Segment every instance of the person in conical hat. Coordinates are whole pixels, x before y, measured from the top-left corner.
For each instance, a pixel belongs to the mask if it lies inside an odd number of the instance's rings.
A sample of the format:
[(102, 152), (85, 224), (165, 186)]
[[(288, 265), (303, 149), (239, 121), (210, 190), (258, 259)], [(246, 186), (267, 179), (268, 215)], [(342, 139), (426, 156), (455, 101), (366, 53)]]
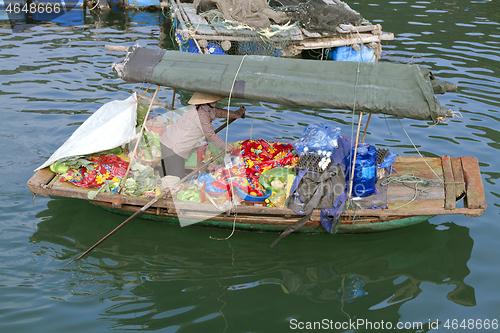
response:
[(197, 105), (213, 103), (218, 101), (224, 98), (223, 96), (207, 93), (198, 92), (194, 92), (192, 96), (188, 102), (188, 104), (193, 105)]
[(216, 118), (241, 118), (244, 114), (246, 110), (242, 105), (236, 112), (215, 107), (218, 101), (223, 99), (223, 96), (206, 93), (195, 92), (187, 103), (193, 106), (184, 115), (167, 128), (160, 138), (162, 153), (163, 164), (165, 168), (166, 175), (173, 175), (182, 178), (185, 174), (185, 161), (194, 151), (198, 142), (204, 137), (210, 142), (214, 144), (219, 150), (232, 150), (233, 146), (230, 144), (226, 145), (225, 141), (220, 138), (214, 131), (212, 121)]

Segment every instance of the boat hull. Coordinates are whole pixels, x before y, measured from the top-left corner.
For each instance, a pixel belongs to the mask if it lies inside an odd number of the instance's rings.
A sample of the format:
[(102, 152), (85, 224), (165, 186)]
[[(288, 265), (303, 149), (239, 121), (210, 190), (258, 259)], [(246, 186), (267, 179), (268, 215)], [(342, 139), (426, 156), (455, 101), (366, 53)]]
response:
[[(366, 218), (361, 219), (342, 217), (341, 222), (336, 229), (335, 233), (344, 234), (367, 233), (387, 231), (394, 230), (418, 224), (427, 221), (435, 215), (422, 215), (420, 216), (394, 217), (384, 221), (377, 218)], [(294, 222), (285, 223), (278, 218), (270, 219), (264, 223), (260, 221), (252, 221), (251, 218), (217, 217), (210, 219), (198, 222), (194, 225), (198, 226), (216, 228), (242, 230), (246, 231), (269, 232), (282, 232)], [(294, 233), (309, 234), (327, 234), (326, 229), (322, 227), (319, 221), (310, 221), (302, 228)], [(139, 214), (140, 218), (176, 225), (180, 225), (178, 218), (174, 216), (149, 214)], [(131, 216), (133, 212), (120, 209), (114, 209), (103, 203), (92, 202), (97, 206), (111, 212), (127, 216)]]

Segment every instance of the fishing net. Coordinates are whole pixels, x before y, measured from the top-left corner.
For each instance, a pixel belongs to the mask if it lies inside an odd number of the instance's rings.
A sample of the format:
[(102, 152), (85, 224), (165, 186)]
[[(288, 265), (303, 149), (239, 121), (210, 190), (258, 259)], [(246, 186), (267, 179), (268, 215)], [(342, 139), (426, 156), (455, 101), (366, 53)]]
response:
[(343, 24), (347, 24), (358, 25), (362, 23), (363, 19), (361, 15), (342, 3), (336, 4), (328, 4), (320, 0), (303, 2), (296, 0), (271, 0), (275, 6), (287, 14), (291, 21), (299, 23), (302, 27), (311, 31), (320, 32), (328, 32), (335, 33), (338, 25)]
[(304, 39), (302, 28), (316, 34), (313, 38), (331, 38), (339, 24), (346, 24), (359, 25), (363, 20), (360, 14), (354, 11), (342, 2), (327, 4), (321, 0), (315, 0), (304, 2), (297, 0), (273, 0), (270, 4), (265, 0), (193, 0), (171, 0), (170, 13), (173, 23), (173, 32), (172, 36), (181, 51), (210, 54), (266, 55), (277, 57), (294, 57), (302, 52), (295, 46)]
[(199, 14), (206, 7), (210, 8), (210, 10), (213, 10), (213, 3), (215, 3), (217, 9), (223, 14), (226, 21), (230, 21), (242, 23), (254, 28), (268, 28), (271, 24), (271, 20), (277, 23), (286, 23), (288, 19), (287, 15), (277, 10), (272, 10), (266, 0), (240, 0), (236, 1), (230, 0), (203, 0), (204, 4), (200, 7), (201, 0), (194, 0), (193, 5)]

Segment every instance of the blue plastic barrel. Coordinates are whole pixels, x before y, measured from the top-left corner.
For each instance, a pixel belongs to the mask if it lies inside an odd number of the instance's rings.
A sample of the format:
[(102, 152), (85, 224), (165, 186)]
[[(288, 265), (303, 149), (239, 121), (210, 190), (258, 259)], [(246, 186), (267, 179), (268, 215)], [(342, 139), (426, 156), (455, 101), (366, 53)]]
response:
[[(209, 54), (225, 55), (226, 54), (224, 50), (217, 44), (216, 43), (208, 42), (206, 49), (208, 50)], [(201, 53), (193, 39), (189, 39), (189, 45), (187, 51), (187, 52), (194, 53)]]
[[(352, 195), (356, 197), (365, 197), (375, 193), (375, 185), (377, 180), (376, 163), (376, 158), (370, 153), (369, 144), (365, 142), (361, 142), (358, 146), (354, 172)], [(348, 157), (348, 175), (352, 169), (352, 165), (351, 158), (354, 153), (354, 147)]]
[(376, 62), (375, 49), (371, 48), (361, 43), (359, 51), (354, 50), (350, 45), (346, 46), (342, 46), (329, 49), (327, 53), (327, 57), (335, 61), (342, 61), (365, 62)]
[(369, 154), (372, 155), (375, 161), (375, 166), (377, 170), (378, 165), (377, 160), (377, 150), (373, 145), (369, 145), (368, 150)]

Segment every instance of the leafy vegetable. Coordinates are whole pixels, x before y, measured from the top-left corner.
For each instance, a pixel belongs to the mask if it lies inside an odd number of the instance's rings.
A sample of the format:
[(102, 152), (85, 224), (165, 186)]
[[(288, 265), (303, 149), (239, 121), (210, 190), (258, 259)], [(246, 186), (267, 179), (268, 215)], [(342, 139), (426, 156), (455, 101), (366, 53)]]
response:
[[(158, 133), (151, 131), (144, 131), (141, 139), (138, 146), (139, 150), (138, 154), (138, 158), (142, 160), (151, 161), (156, 158), (161, 156), (160, 136)], [(130, 147), (135, 147), (136, 143), (136, 140), (132, 140), (129, 144), (129, 148)], [(128, 149), (133, 150), (133, 148)]]
[(148, 109), (148, 107), (144, 105), (140, 104), (138, 104), (137, 111), (137, 126), (142, 126), (143, 123), (145, 119)]
[(93, 164), (95, 163), (86, 159), (88, 158), (84, 155), (78, 155), (80, 156), (75, 156), (67, 158), (61, 159), (58, 162), (62, 163), (66, 165), (71, 169), (77, 169), (81, 167), (84, 167), (90, 172), (94, 170)]
[(50, 169), (52, 172), (61, 174), (67, 172), (70, 168), (70, 166), (60, 161), (56, 161), (50, 165)]
[(155, 175), (154, 169), (149, 166), (143, 165), (139, 163), (134, 163), (131, 167), (132, 174), (128, 176), (128, 177), (125, 183), (124, 194), (132, 196), (140, 196), (144, 194), (144, 192), (155, 191), (157, 183), (160, 179), (159, 175)]
[(121, 147), (118, 147), (114, 148), (100, 152), (92, 154), (94, 155), (103, 155), (107, 154), (120, 155), (122, 154), (122, 150)]
[(119, 184), (119, 182), (113, 182), (112, 180), (108, 180), (97, 190), (93, 190), (88, 192), (88, 196), (87, 194), (88, 199), (93, 200), (97, 195), (98, 194), (102, 192), (106, 193), (110, 193), (114, 191), (113, 190), (117, 188)]
[(79, 155), (60, 159), (52, 164), (51, 163), (50, 170), (54, 172), (61, 174), (66, 172), (71, 169), (77, 169), (81, 167), (84, 167), (90, 172), (94, 170), (94, 162), (88, 160), (88, 156), (96, 156), (103, 155), (107, 154), (118, 155), (122, 154), (122, 150), (120, 146), (115, 148), (95, 153), (88, 155)]

